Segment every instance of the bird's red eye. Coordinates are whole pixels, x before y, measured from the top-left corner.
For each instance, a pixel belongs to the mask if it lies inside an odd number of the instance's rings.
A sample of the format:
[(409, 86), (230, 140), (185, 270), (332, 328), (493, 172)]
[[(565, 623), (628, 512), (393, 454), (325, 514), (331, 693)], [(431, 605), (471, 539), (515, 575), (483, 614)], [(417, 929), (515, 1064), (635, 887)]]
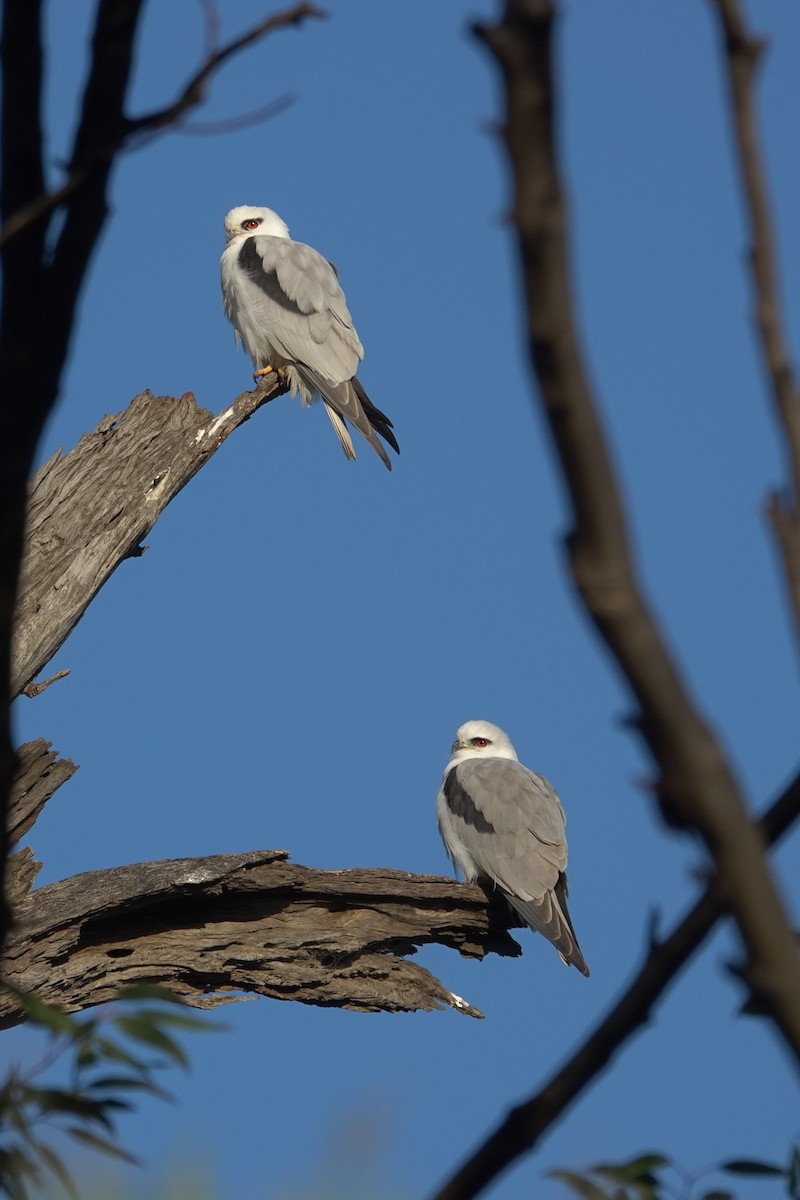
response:
[(480, 737), (476, 737), (472, 739), (472, 745), (477, 748), (481, 748), (485, 747), (489, 744), (489, 740), (485, 738)]
[(247, 219), (242, 224), (242, 228), (246, 230), (252, 230), (258, 228), (260, 221), (257, 219)]

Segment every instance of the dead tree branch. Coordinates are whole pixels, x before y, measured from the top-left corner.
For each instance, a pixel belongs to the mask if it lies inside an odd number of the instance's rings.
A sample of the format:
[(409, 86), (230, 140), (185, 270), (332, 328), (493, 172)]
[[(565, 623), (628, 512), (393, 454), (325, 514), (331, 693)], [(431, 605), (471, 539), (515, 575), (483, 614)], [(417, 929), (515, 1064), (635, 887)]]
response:
[[(110, 1001), (120, 986), (146, 981), (166, 985), (194, 1007), (207, 1008), (253, 995), (363, 1011), (411, 1011), (450, 1007), (476, 1018), (483, 1014), (447, 989), (424, 968), (405, 959), (420, 945), (435, 942), (479, 959), (489, 952), (516, 955), (520, 950), (502, 924), (494, 924), (493, 910), (480, 888), (442, 878), (381, 869), (323, 871), (288, 863), (286, 851), (255, 851), (248, 853), (139, 864), (83, 874), (37, 890), (18, 906), (1, 968), (5, 981), (71, 1011)], [(0, 1029), (26, 1019), (11, 995), (0, 995)]]
[(121, 562), (136, 553), (165, 507), (233, 432), (265, 404), (287, 390), (272, 373), (255, 390), (243, 393), (217, 417), (197, 405), (190, 392), (179, 398), (157, 397), (146, 391), (135, 398), (124, 412), (104, 419), (66, 455), (56, 454), (37, 472), (30, 486), (26, 539), (12, 659), (12, 695), (26, 689), (77, 624), (91, 600)]
[(711, 0), (719, 21), (724, 49), (723, 59), (727, 72), (735, 145), (750, 231), (750, 268), (760, 349), (787, 460), (788, 485), (784, 491), (775, 491), (769, 498), (767, 512), (778, 545), (797, 636), (800, 640), (800, 395), (785, 335), (773, 225), (764, 165), (762, 159), (754, 90), (763, 44), (747, 30), (738, 0)]
[[(405, 960), (418, 946), (432, 941), (480, 958), (489, 951), (514, 956), (521, 951), (507, 930), (506, 907), (489, 903), (481, 889), (438, 878), (384, 870), (320, 871), (288, 864), (283, 850), (126, 866), (82, 875), (32, 892), (37, 866), (26, 848), (11, 859), (7, 888), (14, 905), (14, 924), (0, 968), (3, 977), (19, 988), (73, 1010), (105, 1002), (125, 983), (156, 981), (181, 994), (191, 1006), (208, 1007), (254, 994), (363, 1011), (407, 1011), (449, 1006), (474, 1017), (482, 1013), (451, 993), (423, 967)], [(48, 662), (120, 561), (140, 552), (140, 544), (168, 503), (241, 423), (286, 387), (274, 374), (216, 416), (198, 406), (192, 397), (137, 396), (123, 413), (106, 418), (67, 455), (59, 453), (41, 468), (31, 484), (26, 547), (17, 619), (13, 686), (30, 690), (33, 677)], [(22, 747), (11, 807), (12, 844), (30, 829), (47, 800), (76, 767), (58, 760), (44, 740)], [(25, 1018), (11, 996), (0, 997), (0, 1028)]]
[(507, 115), (504, 133), (514, 179), (513, 211), (523, 272), (530, 352), (540, 394), (571, 501), (573, 526), (567, 545), (574, 586), (640, 708), (636, 720), (659, 770), (657, 788), (662, 809), (672, 822), (701, 834), (746, 949), (745, 975), (750, 988), (768, 1010), (800, 1066), (800, 955), (756, 827), (750, 822), (737, 781), (720, 744), (696, 706), (672, 656), (637, 577), (624, 510), (597, 403), (586, 371), (571, 298), (566, 209), (555, 144), (552, 39), (555, 10), (550, 0), (507, 0), (501, 23), (478, 31), (501, 68), (506, 90)]
[[(617, 1053), (652, 1016), (653, 1011), (726, 911), (717, 882), (711, 885), (663, 940), (652, 943), (644, 962), (620, 996), (568, 1060), (531, 1098), (514, 1109), (435, 1195), (431, 1200), (473, 1200), (517, 1159), (534, 1148), (545, 1133), (565, 1115), (570, 1106), (611, 1062)], [(759, 827), (766, 843), (775, 845), (800, 816), (800, 773), (762, 817)]]
[(23, 746), (18, 752), (19, 768), (15, 779), (9, 810), (9, 842), (12, 849), (32, 827), (47, 802), (61, 785), (74, 775), (78, 767), (68, 759), (61, 759), (45, 739), (38, 739)]
[[(44, 806), (58, 788), (74, 774), (78, 767), (68, 759), (61, 759), (43, 738), (22, 746), (17, 755), (19, 766), (12, 790), (9, 811), (9, 846), (12, 851), (20, 839), (33, 826)], [(26, 847), (10, 855), (7, 866), (7, 894), (12, 911), (27, 898), (41, 865), (33, 860), (32, 851)]]

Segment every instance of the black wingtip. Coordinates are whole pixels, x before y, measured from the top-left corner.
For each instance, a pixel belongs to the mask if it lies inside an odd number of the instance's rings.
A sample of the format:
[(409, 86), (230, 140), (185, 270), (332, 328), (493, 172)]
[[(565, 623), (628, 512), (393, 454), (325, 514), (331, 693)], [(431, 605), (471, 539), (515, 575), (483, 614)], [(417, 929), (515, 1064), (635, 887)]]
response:
[(393, 431), (392, 421), (372, 402), (357, 377), (353, 377), (351, 383), (361, 404), (365, 414), (378, 435), (399, 455), (400, 449)]

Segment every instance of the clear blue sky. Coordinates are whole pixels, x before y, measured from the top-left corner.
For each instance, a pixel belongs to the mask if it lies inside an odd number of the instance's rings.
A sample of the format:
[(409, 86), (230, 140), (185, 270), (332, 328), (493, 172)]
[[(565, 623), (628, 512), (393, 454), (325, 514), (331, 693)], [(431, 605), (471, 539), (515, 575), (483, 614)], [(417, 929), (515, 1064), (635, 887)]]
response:
[[(227, 1034), (190, 1040), (191, 1075), (171, 1075), (175, 1106), (151, 1102), (122, 1124), (122, 1141), (149, 1163), (144, 1174), (131, 1173), (131, 1195), (153, 1194), (168, 1165), (191, 1157), (215, 1198), (324, 1199), (313, 1169), (342, 1138), (360, 1145), (346, 1200), (403, 1200), (429, 1193), (512, 1103), (528, 1095), (575, 1046), (639, 964), (653, 908), (670, 924), (693, 897), (700, 850), (661, 831), (644, 784), (651, 769), (636, 738), (620, 724), (631, 704), (567, 587), (560, 543), (567, 517), (522, 350), (516, 262), (506, 222), (509, 177), (496, 136), (500, 91), (492, 63), (467, 32), (468, 18), (491, 19), (496, 4), (331, 3), (331, 19), (280, 33), (224, 70), (199, 121), (226, 120), (291, 91), (296, 103), (272, 121), (213, 136), (173, 134), (123, 159), (113, 182), (113, 215), (94, 263), (60, 406), (41, 453), (73, 443), (142, 390), (195, 397), (216, 412), (250, 384), (250, 368), (221, 312), (218, 277), (224, 213), (235, 204), (267, 204), (337, 265), (367, 354), (360, 377), (377, 404), (392, 416), (402, 452), (390, 476), (363, 442), (357, 465), (345, 461), (323, 412), (281, 398), (240, 429), (159, 520), (144, 557), (122, 565), (51, 666), (73, 674), (17, 711), (20, 739), (43, 735), (81, 766), (39, 820), (31, 840), (48, 882), (85, 870), (142, 860), (283, 847), (301, 864), (449, 872), (434, 822), (434, 797), (456, 726), (482, 716), (507, 728), (524, 761), (554, 782), (569, 814), (571, 906), (592, 979), (566, 969), (543, 939), (522, 932), (523, 958), (474, 963), (435, 948), (418, 956), (451, 988), (487, 1012), (482, 1023), (452, 1013), (366, 1016), (262, 1001), (227, 1007)], [(585, 342), (628, 499), (646, 583), (696, 695), (720, 732), (756, 809), (772, 798), (798, 765), (796, 662), (773, 551), (760, 510), (783, 469), (749, 323), (741, 214), (710, 7), (699, 0), (572, 2), (561, 31), (562, 137), (576, 239), (574, 263)], [(491, 1192), (504, 1200), (561, 1195), (542, 1172), (661, 1147), (692, 1169), (735, 1153), (780, 1158), (798, 1129), (794, 1083), (778, 1042), (760, 1023), (736, 1018), (740, 994), (723, 969), (736, 943), (720, 933), (635, 1042), (539, 1149)], [(750, 0), (755, 25), (773, 39), (760, 92), (790, 319), (800, 328), (800, 171), (798, 153), (800, 7)], [(134, 88), (133, 111), (166, 103), (197, 64), (203, 49), (200, 5), (190, 0), (149, 6)], [(53, 5), (49, 63), (50, 161), (63, 158), (83, 69), (90, 4)], [(222, 6), (225, 38), (263, 15), (260, 2)], [(796, 836), (779, 855), (787, 891), (799, 900)], [(7, 1054), (31, 1044), (25, 1033), (5, 1037)]]

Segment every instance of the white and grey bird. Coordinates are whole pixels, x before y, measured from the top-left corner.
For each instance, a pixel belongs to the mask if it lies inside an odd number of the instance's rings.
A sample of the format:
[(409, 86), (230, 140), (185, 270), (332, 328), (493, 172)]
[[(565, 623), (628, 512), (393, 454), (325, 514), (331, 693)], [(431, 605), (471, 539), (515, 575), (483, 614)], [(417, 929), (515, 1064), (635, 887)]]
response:
[(567, 864), (566, 819), (559, 798), (547, 780), (522, 765), (506, 733), (493, 723), (472, 719), (459, 727), (436, 801), (438, 826), (449, 856), (467, 882), (479, 881), (499, 889), (510, 906), (526, 924), (552, 942), (564, 962), (588, 976), (590, 972), (580, 949), (567, 907)]
[(391, 471), (391, 464), (380, 437), (399, 453), (391, 421), (371, 402), (355, 373), (364, 353), (333, 265), (312, 247), (291, 239), (287, 225), (276, 213), (266, 207), (242, 206), (232, 209), (225, 218), (226, 248), (220, 260), (224, 310), (256, 367), (255, 379), (275, 369), (284, 372), (292, 395), (298, 395), (305, 406), (320, 396), (347, 458), (356, 458), (347, 422), (359, 431)]

